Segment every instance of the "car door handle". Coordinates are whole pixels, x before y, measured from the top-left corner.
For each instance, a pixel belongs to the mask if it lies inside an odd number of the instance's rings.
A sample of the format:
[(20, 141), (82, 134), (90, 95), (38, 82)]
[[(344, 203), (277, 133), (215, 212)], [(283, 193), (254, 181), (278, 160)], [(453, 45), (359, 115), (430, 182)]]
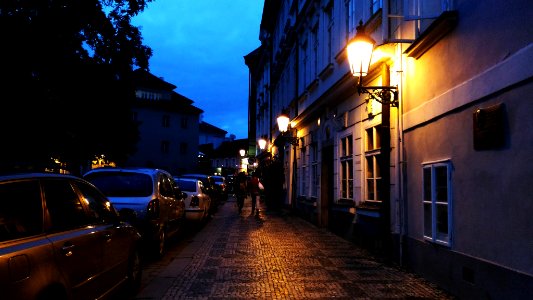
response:
[(68, 257), (72, 255), (73, 254), (72, 249), (74, 249), (75, 245), (73, 244), (65, 244), (62, 248), (61, 246), (61, 251), (64, 255)]

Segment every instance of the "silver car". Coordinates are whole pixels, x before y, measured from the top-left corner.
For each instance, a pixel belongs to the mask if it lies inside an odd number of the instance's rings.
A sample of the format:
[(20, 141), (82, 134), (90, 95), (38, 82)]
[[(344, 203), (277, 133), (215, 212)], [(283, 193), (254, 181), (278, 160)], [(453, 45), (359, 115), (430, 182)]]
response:
[(185, 222), (185, 210), (184, 197), (171, 174), (161, 169), (145, 168), (98, 168), (85, 173), (84, 178), (91, 182), (101, 190), (110, 200), (119, 212), (123, 215), (130, 215), (130, 222), (136, 226), (140, 232), (145, 244), (154, 255), (161, 257), (164, 253), (167, 239), (179, 233)]
[(187, 221), (192, 222), (198, 224), (206, 221), (210, 214), (211, 204), (211, 198), (206, 192), (205, 188), (201, 180), (188, 178), (181, 178), (175, 177), (176, 182), (180, 188), (187, 196), (185, 200), (186, 217)]
[(0, 177), (0, 298), (13, 300), (20, 299), (96, 299), (111, 298), (120, 291), (134, 292), (140, 287), (142, 272), (140, 261), (140, 235), (132, 225), (122, 221), (111, 203), (95, 186), (80, 178), (68, 175), (45, 173), (33, 173), (4, 176)]

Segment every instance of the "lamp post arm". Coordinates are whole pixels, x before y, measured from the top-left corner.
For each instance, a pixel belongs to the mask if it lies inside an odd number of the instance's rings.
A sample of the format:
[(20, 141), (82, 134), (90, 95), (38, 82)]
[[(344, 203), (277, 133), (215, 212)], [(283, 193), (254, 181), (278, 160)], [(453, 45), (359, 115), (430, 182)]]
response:
[(358, 92), (360, 96), (363, 93), (369, 94), (372, 99), (374, 99), (382, 104), (389, 105), (394, 107), (398, 107), (398, 90), (397, 86), (366, 86), (358, 85)]

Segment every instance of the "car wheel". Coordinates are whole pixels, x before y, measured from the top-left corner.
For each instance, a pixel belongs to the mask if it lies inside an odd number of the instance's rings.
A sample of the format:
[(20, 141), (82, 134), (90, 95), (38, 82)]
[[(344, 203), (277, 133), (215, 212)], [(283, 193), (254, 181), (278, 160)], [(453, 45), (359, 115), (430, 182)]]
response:
[(140, 289), (142, 277), (142, 271), (143, 273), (142, 267), (139, 249), (135, 248), (130, 255), (128, 263), (127, 280), (127, 292), (133, 295)]

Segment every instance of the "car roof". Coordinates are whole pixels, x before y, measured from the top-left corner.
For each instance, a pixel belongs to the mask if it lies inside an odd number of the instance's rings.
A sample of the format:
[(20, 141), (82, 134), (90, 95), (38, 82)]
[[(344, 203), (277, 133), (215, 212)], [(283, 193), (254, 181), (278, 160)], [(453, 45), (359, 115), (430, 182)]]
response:
[(204, 176), (208, 177), (211, 175), (199, 173), (185, 173), (187, 174), (183, 174), (177, 177), (188, 176)]
[(201, 183), (201, 180), (194, 178), (187, 178), (176, 176), (174, 176), (174, 178), (177, 182), (178, 180), (181, 181), (193, 181), (197, 182), (200, 181)]
[(29, 173), (22, 173), (4, 174), (0, 175), (0, 181), (11, 180), (15, 179), (42, 178), (62, 178), (77, 179), (81, 179), (78, 177), (73, 175), (67, 174), (52, 173), (40, 172), (33, 172)]
[(150, 175), (154, 175), (158, 173), (164, 173), (172, 177), (168, 172), (162, 169), (152, 168), (114, 168), (105, 167), (101, 168), (96, 168), (89, 171), (84, 174), (84, 176), (91, 173), (104, 172), (130, 172), (141, 173)]

